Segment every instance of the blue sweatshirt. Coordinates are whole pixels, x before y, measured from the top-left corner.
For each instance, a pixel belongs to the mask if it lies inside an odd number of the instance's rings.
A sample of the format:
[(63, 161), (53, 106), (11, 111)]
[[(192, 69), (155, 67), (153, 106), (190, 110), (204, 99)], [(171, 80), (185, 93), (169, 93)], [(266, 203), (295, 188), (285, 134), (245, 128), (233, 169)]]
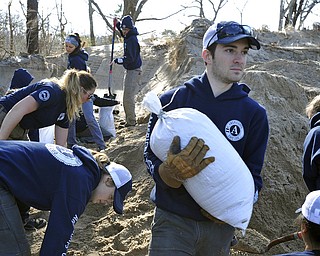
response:
[(89, 56), (87, 52), (83, 49), (82, 49), (78, 51), (70, 54), (68, 56), (68, 62), (67, 69), (71, 69), (74, 68), (74, 69), (87, 71), (87, 66), (86, 61), (88, 61)]
[(20, 122), (20, 126), (25, 129), (34, 129), (46, 127), (55, 124), (60, 127), (65, 128), (69, 128), (69, 122), (66, 111), (66, 96), (65, 92), (61, 89), (59, 85), (50, 81), (40, 81), (40, 82), (24, 87), (20, 89), (13, 93), (4, 96), (0, 98), (0, 104), (4, 106), (7, 112), (11, 110), (14, 105), (21, 100), (30, 95), (35, 99), (39, 106), (38, 109), (24, 116)]
[[(208, 116), (236, 150), (250, 170), (254, 180), (256, 190), (260, 191), (262, 187), (262, 179), (260, 174), (262, 168), (268, 139), (269, 127), (265, 109), (255, 101), (247, 96), (250, 90), (245, 84), (234, 83), (230, 89), (217, 97), (214, 96), (206, 74), (191, 79), (182, 86), (171, 90), (161, 96), (160, 99), (163, 106), (167, 105), (171, 100), (173, 94), (178, 88), (178, 91), (173, 100), (169, 105), (164, 108), (164, 111), (169, 111), (173, 109), (184, 107), (194, 108)], [(144, 157), (148, 172), (150, 173), (155, 181), (155, 187), (151, 193), (151, 198), (159, 208), (166, 210), (185, 217), (197, 220), (207, 220), (200, 212), (200, 207), (187, 192), (183, 185), (178, 189), (171, 188), (164, 183), (160, 177), (158, 171), (159, 166), (162, 162), (155, 155), (150, 148), (149, 139), (157, 119), (156, 115), (152, 114), (149, 121), (146, 139), (146, 146), (144, 152)]]
[(0, 141), (0, 185), (7, 189), (18, 199), (24, 203), (37, 209), (51, 212), (40, 253), (41, 256), (62, 255), (67, 251), (70, 242), (74, 231), (74, 226), (82, 213), (83, 213), (93, 191), (100, 181), (100, 170), (91, 154), (86, 148), (75, 145), (73, 151), (57, 145), (23, 141)]
[(139, 34), (136, 27), (134, 27), (124, 36), (120, 28), (120, 22), (117, 22), (117, 27), (120, 32), (120, 33), (124, 38), (124, 54), (122, 58), (122, 63), (116, 63), (118, 64), (122, 64), (124, 68), (128, 70), (132, 70), (140, 68), (142, 66), (142, 62), (140, 54), (140, 47), (137, 36)]
[(302, 159), (303, 169), (303, 178), (307, 186), (310, 191), (319, 190), (320, 188), (320, 174), (319, 176), (320, 168), (320, 113), (317, 113), (311, 118), (309, 123), (310, 127), (310, 130), (305, 139), (304, 144), (304, 150)]

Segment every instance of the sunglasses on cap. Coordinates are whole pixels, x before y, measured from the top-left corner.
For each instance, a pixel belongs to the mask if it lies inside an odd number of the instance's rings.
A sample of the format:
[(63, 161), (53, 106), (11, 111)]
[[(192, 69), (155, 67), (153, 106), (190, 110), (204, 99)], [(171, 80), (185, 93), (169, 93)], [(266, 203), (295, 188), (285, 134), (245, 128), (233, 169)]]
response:
[(224, 38), (235, 36), (243, 34), (243, 35), (247, 35), (253, 37), (254, 37), (253, 32), (250, 26), (246, 25), (234, 24), (231, 24), (223, 26), (215, 32), (213, 36), (209, 40), (206, 48), (208, 48), (210, 46), (211, 42), (216, 35), (217, 35), (218, 40), (216, 40), (216, 41), (220, 40)]
[(89, 95), (87, 97), (88, 99), (92, 99), (94, 97), (94, 93), (90, 93), (82, 87), (81, 87), (83, 91), (83, 93)]

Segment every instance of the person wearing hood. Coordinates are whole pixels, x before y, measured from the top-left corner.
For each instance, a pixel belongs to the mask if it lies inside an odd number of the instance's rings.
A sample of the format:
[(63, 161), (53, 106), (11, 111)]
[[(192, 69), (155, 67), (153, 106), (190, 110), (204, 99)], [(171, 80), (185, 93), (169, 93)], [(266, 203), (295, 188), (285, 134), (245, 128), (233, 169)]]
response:
[(142, 60), (140, 54), (140, 46), (138, 40), (137, 35), (139, 35), (137, 28), (135, 27), (131, 16), (129, 15), (122, 18), (121, 22), (116, 19), (115, 18), (116, 26), (124, 40), (124, 53), (123, 57), (116, 58), (111, 62), (111, 66), (114, 62), (115, 63), (123, 66), (125, 70), (125, 74), (123, 86), (123, 105), (125, 113), (125, 121), (124, 126), (136, 126), (135, 101), (135, 96), (139, 90), (142, 71), (141, 67), (142, 65)]
[(74, 33), (68, 35), (65, 40), (65, 47), (66, 51), (68, 54), (68, 60), (67, 69), (71, 69), (73, 68), (78, 70), (82, 70), (89, 71), (86, 63), (88, 60), (89, 56), (87, 52), (83, 49), (84, 45), (84, 43), (82, 42), (78, 33)]
[(308, 103), (305, 110), (307, 116), (309, 120), (309, 124), (310, 130), (307, 135), (304, 141), (303, 148), (304, 148), (303, 153), (302, 161), (303, 171), (303, 178), (305, 183), (309, 190), (309, 191), (320, 190), (320, 95), (317, 95)]
[(90, 151), (84, 147), (76, 145), (71, 150), (55, 144), (48, 144), (36, 142), (16, 141), (0, 141), (0, 242), (0, 255), (31, 255), (30, 248), (16, 202), (17, 199), (39, 210), (50, 211), (49, 219), (40, 251), (39, 256), (65, 255), (71, 242), (75, 226), (81, 215), (89, 202), (113, 206), (114, 211), (119, 214), (123, 214), (124, 200), (132, 188), (132, 177), (128, 169), (122, 165), (110, 161), (107, 155), (101, 152)]
[[(74, 33), (67, 36), (65, 40), (65, 48), (68, 55), (68, 62), (67, 69), (73, 69), (89, 71), (86, 61), (87, 63), (89, 56), (87, 52), (82, 48), (84, 45), (78, 33)], [(93, 140), (97, 146), (98, 150), (104, 150), (106, 147), (103, 135), (99, 124), (94, 115), (93, 108), (93, 103), (97, 95), (95, 94), (90, 100), (82, 104), (82, 113), (84, 117), (89, 130), (92, 136)], [(67, 143), (69, 148), (76, 144), (77, 144), (76, 135), (77, 134), (76, 127), (76, 120), (74, 120), (70, 125), (68, 132), (68, 139)]]
[[(261, 171), (263, 166), (269, 132), (269, 125), (265, 108), (248, 96), (250, 89), (246, 84), (238, 82), (243, 78), (249, 50), (256, 50), (260, 49), (260, 44), (254, 36), (251, 27), (232, 21), (224, 21), (211, 25), (204, 34), (202, 56), (205, 66), (205, 72), (192, 78), (182, 85), (168, 91), (160, 96), (161, 103), (165, 112), (184, 107), (196, 109), (206, 115), (216, 126), (236, 150), (250, 171), (255, 185), (255, 191), (252, 195), (253, 202), (258, 201), (258, 194), (262, 187)], [(201, 208), (184, 187), (183, 182), (188, 178), (195, 176), (210, 163), (205, 157), (208, 147), (202, 138), (192, 138), (187, 146), (181, 150), (179, 136), (173, 139), (167, 158), (163, 163), (155, 154), (150, 147), (151, 135), (158, 119), (157, 114), (152, 114), (149, 121), (144, 152), (144, 159), (148, 171), (155, 181), (155, 185), (150, 196), (156, 207), (152, 223), (149, 256), (172, 255), (199, 255), (203, 256), (220, 255), (229, 255), (230, 248), (235, 242), (234, 227), (210, 215)]]

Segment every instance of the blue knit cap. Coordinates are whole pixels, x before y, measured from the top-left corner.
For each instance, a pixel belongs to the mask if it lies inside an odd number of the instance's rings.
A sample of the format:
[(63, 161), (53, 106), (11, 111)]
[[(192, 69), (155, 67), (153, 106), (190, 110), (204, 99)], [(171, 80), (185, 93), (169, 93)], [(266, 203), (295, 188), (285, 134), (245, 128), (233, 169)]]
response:
[(15, 89), (24, 87), (30, 84), (30, 83), (34, 78), (26, 69), (20, 68), (18, 69), (16, 69), (12, 78), (11, 82), (10, 89)]
[(128, 16), (123, 17), (121, 24), (121, 28), (123, 29), (127, 28), (129, 29), (133, 29), (134, 27), (133, 21), (130, 15), (126, 15)]

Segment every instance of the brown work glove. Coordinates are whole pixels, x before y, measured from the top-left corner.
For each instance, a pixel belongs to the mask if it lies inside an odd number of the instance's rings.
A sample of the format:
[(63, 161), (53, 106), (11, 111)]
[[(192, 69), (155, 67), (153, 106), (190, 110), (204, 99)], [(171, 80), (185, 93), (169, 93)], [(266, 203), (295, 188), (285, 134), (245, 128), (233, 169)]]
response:
[(171, 187), (176, 188), (180, 187), (184, 180), (193, 177), (215, 160), (215, 158), (213, 157), (204, 158), (209, 148), (205, 143), (203, 139), (199, 139), (196, 137), (192, 137), (189, 142), (187, 146), (181, 151), (180, 140), (180, 136), (175, 136), (171, 144), (169, 151), (167, 155), (167, 159), (159, 167), (159, 174), (162, 179), (167, 185)]

